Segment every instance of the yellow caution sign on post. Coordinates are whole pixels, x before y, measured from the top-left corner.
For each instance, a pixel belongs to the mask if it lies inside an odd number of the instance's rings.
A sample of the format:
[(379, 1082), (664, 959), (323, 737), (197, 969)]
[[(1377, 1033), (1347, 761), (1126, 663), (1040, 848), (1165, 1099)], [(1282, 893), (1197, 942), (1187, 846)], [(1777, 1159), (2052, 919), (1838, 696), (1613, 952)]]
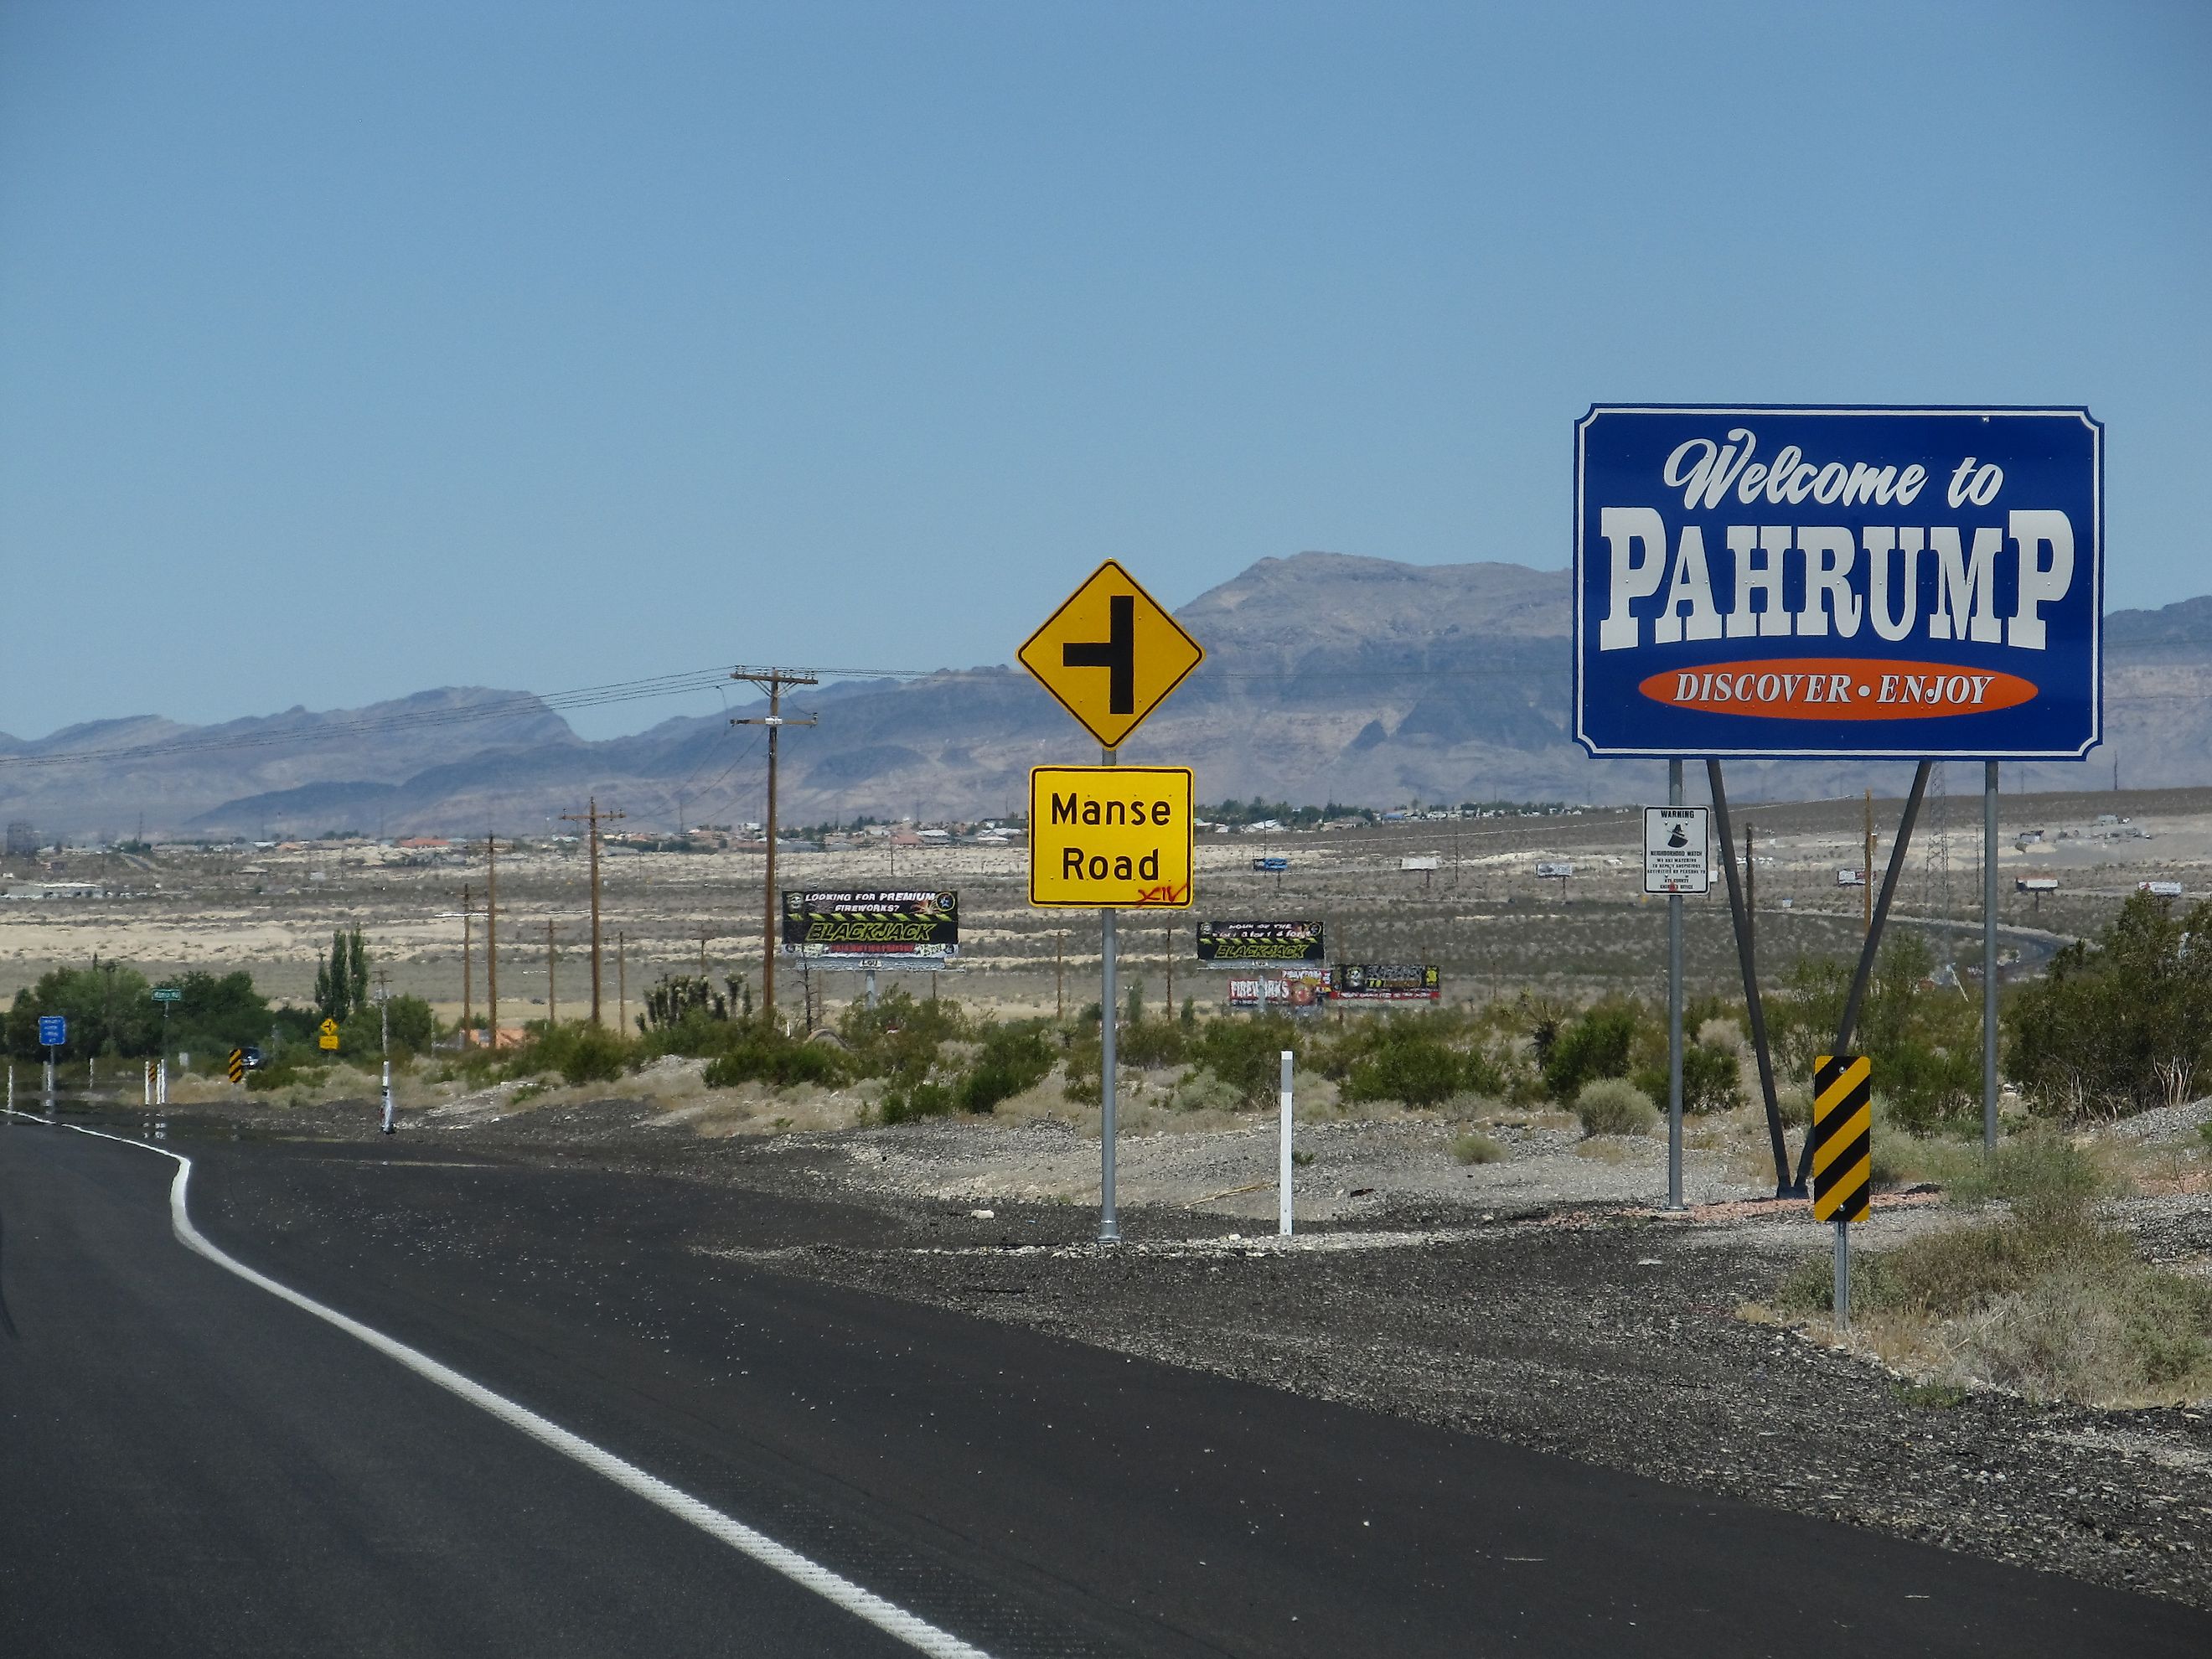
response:
[(319, 1045), (323, 1050), (334, 1051), (339, 1048), (339, 1027), (335, 1020), (326, 1018), (319, 1027)]
[(228, 1079), (234, 1084), (242, 1083), (246, 1067), (244, 1048), (234, 1048), (228, 1054), (227, 1066)]
[(1819, 1220), (1860, 1221), (1869, 1214), (1870, 1205), (1870, 1061), (1863, 1055), (1822, 1055), (1815, 1057), (1812, 1169), (1814, 1217)]
[(1055, 766), (1032, 769), (1030, 796), (1030, 904), (1048, 908), (1189, 908), (1191, 904), (1194, 775), (1188, 767)]
[(1115, 561), (1107, 560), (1019, 649), (1018, 660), (1106, 749), (1116, 748), (1204, 659), (1204, 649)]

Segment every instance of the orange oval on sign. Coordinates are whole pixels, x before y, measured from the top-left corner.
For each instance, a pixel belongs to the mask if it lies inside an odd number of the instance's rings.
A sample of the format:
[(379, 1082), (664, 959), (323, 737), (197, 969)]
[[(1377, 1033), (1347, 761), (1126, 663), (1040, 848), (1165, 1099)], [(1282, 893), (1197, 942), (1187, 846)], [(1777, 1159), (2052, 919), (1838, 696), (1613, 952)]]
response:
[(1974, 714), (2020, 706), (2039, 694), (2035, 684), (2015, 675), (1940, 664), (1849, 659), (1794, 659), (1735, 662), (1670, 671), (1650, 676), (1638, 685), (1642, 695), (1668, 707), (1744, 716), (1802, 720), (1878, 720)]

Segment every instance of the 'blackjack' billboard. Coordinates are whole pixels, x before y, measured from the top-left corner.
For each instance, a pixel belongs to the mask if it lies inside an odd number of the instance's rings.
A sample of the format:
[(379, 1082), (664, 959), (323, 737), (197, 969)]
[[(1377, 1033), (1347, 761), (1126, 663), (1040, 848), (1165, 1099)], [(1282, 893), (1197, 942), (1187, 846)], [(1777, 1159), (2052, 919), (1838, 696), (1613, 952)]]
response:
[(1202, 964), (1228, 968), (1270, 964), (1317, 963), (1326, 961), (1323, 922), (1315, 921), (1200, 921), (1195, 927), (1195, 953)]
[(786, 890), (781, 893), (781, 952), (817, 967), (927, 967), (958, 956), (957, 892), (941, 890)]
[(1789, 406), (1596, 406), (1577, 425), (1574, 732), (1593, 757), (2079, 758), (2100, 740), (2104, 431), (2083, 408), (1815, 408)]

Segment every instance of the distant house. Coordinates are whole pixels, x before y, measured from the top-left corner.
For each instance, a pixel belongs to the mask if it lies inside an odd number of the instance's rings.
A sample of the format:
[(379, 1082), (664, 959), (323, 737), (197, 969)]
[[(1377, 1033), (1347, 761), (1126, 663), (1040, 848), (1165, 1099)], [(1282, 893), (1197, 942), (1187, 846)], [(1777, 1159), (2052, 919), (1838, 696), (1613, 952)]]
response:
[(451, 843), (445, 838), (425, 836), (405, 838), (396, 843), (401, 850), (434, 850), (448, 848)]

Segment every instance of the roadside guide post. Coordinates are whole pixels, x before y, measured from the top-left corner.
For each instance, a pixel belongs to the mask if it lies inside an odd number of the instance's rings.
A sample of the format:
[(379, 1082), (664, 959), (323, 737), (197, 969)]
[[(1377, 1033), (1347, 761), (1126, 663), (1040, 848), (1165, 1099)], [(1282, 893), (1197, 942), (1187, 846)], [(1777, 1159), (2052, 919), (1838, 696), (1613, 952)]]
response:
[(1849, 1224), (1866, 1218), (1870, 1208), (1870, 1061), (1863, 1055), (1838, 1054), (1817, 1055), (1814, 1064), (1815, 1092), (1814, 1119), (1811, 1132), (1814, 1218), (1832, 1221), (1835, 1230), (1833, 1296), (1836, 1328), (1839, 1334), (1849, 1329)]
[(1195, 799), (1188, 768), (1118, 768), (1118, 746), (1204, 659), (1204, 651), (1116, 561), (1108, 560), (1021, 646), (1018, 659), (1101, 745), (1100, 767), (1038, 767), (1030, 775), (1030, 903), (1036, 908), (1096, 908), (1101, 924), (1101, 1210), (1099, 1243), (1119, 1242), (1115, 1178), (1117, 1110), (1116, 1020), (1116, 915), (1122, 908), (1190, 908)]
[(381, 1079), (382, 1133), (387, 1135), (395, 1133), (395, 1117), (390, 1062), (388, 1055), (388, 989), (380, 988), (378, 1000), (380, 1011), (380, 1048), (381, 1058)]
[(1294, 1219), (1293, 1208), (1293, 1051), (1286, 1049), (1280, 1052), (1280, 1079), (1279, 1098), (1280, 1126), (1279, 1157), (1279, 1233), (1285, 1237), (1293, 1234)]
[(1684, 1208), (1682, 1158), (1683, 1107), (1683, 896), (1704, 894), (1710, 890), (1708, 808), (1684, 806), (1682, 762), (1669, 762), (1669, 805), (1644, 809), (1644, 892), (1667, 895), (1668, 901), (1668, 1210)]

